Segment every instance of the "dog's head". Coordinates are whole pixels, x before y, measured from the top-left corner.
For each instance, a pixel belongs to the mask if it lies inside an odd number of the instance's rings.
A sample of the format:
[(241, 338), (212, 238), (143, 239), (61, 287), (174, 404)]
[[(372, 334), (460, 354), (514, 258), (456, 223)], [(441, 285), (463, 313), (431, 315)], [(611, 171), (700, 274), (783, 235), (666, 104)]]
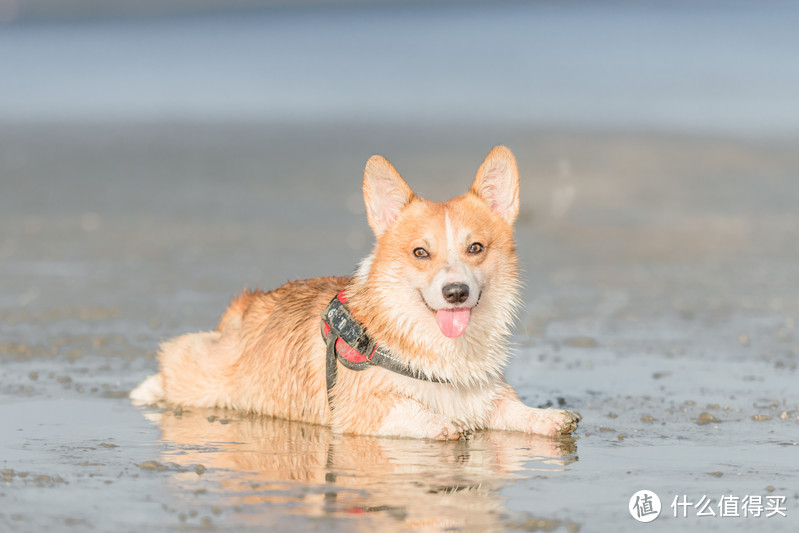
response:
[(480, 167), (470, 190), (465, 194), (445, 202), (430, 202), (415, 195), (391, 164), (381, 156), (370, 157), (365, 169), (363, 189), (368, 221), (378, 240), (374, 252), (361, 267), (356, 275), (369, 284), (382, 312), (391, 314), (398, 328), (422, 328), (424, 334), (458, 338), (499, 330), (505, 333), (512, 319), (518, 285), (512, 227), (519, 210), (519, 178), (516, 162), (510, 150), (498, 145), (488, 155)]

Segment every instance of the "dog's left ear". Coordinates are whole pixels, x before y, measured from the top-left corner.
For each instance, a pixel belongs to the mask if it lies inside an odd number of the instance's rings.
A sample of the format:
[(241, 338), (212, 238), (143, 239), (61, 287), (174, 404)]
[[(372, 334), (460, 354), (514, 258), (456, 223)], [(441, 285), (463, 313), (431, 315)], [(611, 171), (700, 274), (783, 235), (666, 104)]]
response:
[(509, 149), (504, 146), (496, 146), (491, 151), (480, 166), (472, 186), (471, 191), (486, 202), (492, 210), (509, 224), (513, 224), (519, 212), (519, 174), (515, 158)]
[(363, 190), (368, 221), (378, 239), (397, 218), (402, 210), (414, 197), (414, 193), (401, 177), (394, 167), (383, 156), (375, 155), (368, 160), (364, 171)]

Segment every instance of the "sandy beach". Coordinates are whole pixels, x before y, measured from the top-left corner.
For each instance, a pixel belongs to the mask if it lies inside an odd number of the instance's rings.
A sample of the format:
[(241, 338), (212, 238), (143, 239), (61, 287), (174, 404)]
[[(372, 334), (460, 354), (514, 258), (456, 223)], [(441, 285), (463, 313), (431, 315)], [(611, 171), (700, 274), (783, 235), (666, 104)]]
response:
[[(0, 531), (640, 531), (795, 531), (799, 518), (799, 397), (795, 390), (799, 347), (799, 177), (797, 69), (761, 62), (760, 57), (786, 58), (793, 9), (780, 4), (790, 17), (756, 11), (746, 1), (718, 16), (732, 25), (702, 30), (713, 9), (674, 8), (663, 18), (617, 4), (611, 11), (510, 3), (486, 17), (479, 2), (457, 16), (439, 44), (439, 22), (451, 16), (446, 6), (403, 10), (382, 30), (358, 29), (378, 15), (366, 8), (282, 11), (278, 23), (268, 13), (65, 22), (23, 20), (0, 33), (0, 64), (13, 66), (0, 87), (0, 345)], [(245, 287), (269, 289), (292, 279), (350, 272), (372, 246), (360, 189), (364, 163), (374, 152), (385, 155), (419, 194), (439, 201), (467, 190), (485, 154), (496, 144), (508, 145), (518, 158), (522, 181), (517, 246), (524, 272), (523, 303), (507, 378), (529, 405), (576, 409), (584, 418), (574, 437), (556, 440), (492, 431), (451, 443), (335, 435), (325, 428), (223, 411), (136, 409), (126, 396), (156, 365), (158, 343), (181, 333), (213, 329), (230, 299)], [(662, 512), (649, 526), (632, 519), (630, 497), (644, 488), (660, 496)], [(472, 86), (467, 81), (479, 63), (508, 48), (516, 75), (498, 65)], [(355, 67), (389, 61), (401, 76), (371, 80)], [(642, 39), (663, 62), (637, 65), (630, 45)], [(466, 47), (440, 79), (433, 78), (449, 47)], [(559, 43), (550, 57), (532, 57), (531, 39)], [(476, 45), (467, 29), (479, 26), (501, 45)], [(261, 51), (285, 42), (293, 45), (265, 58), (263, 71), (251, 68)], [(754, 33), (731, 49), (722, 47), (744, 25)], [(353, 37), (333, 45), (331, 19)], [(403, 56), (404, 37), (413, 25), (418, 46)], [(666, 30), (693, 17), (679, 40)], [(624, 66), (614, 78), (590, 75), (619, 65)], [(589, 39), (570, 47), (574, 27)], [(756, 517), (747, 506), (758, 498), (765, 509)], [(221, 38), (193, 46), (211, 29)], [(333, 68), (338, 53), (354, 58)], [(370, 34), (374, 47), (355, 46)], [(534, 37), (518, 37), (526, 24)], [(629, 85), (641, 76), (652, 84)]]
[[(792, 201), (799, 161), (792, 145), (716, 139), (520, 131), (415, 131), (399, 128), (228, 125), (83, 125), (17, 127), (0, 131), (2, 171), (2, 324), (0, 406), (4, 422), (0, 524), (13, 531), (218, 528), (222, 530), (407, 528), (424, 523), (432, 529), (485, 530), (591, 530), (615, 523), (620, 531), (640, 527), (626, 512), (627, 498), (643, 487), (664, 499), (663, 527), (705, 528), (697, 517), (674, 518), (667, 506), (676, 495), (718, 499), (723, 495), (785, 495), (789, 512), (794, 510), (799, 407), (794, 389), (798, 343), (795, 321), (799, 313), (797, 217)], [(223, 412), (139, 410), (130, 405), (126, 393), (157, 366), (153, 357), (159, 341), (187, 331), (211, 329), (230, 298), (243, 287), (274, 287), (289, 279), (326, 274), (347, 274), (372, 245), (358, 191), (363, 162), (380, 145), (413, 187), (440, 200), (467, 188), (478, 163), (496, 136), (517, 152), (523, 179), (518, 248), (526, 274), (523, 312), (507, 377), (532, 405), (559, 405), (582, 412), (584, 420), (574, 438), (559, 441), (490, 433), (459, 444), (334, 436), (326, 429)], [(750, 527), (751, 518), (718, 518), (716, 523)], [(771, 517), (768, 527), (788, 531), (794, 521)]]

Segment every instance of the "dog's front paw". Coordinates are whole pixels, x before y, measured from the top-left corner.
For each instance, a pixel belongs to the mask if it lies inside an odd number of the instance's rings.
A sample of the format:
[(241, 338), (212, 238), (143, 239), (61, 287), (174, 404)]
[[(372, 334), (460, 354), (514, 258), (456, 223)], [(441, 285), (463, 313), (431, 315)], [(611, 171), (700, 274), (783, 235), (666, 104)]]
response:
[(531, 423), (529, 427), (529, 432), (548, 436), (567, 435), (573, 433), (581, 419), (579, 413), (569, 411), (547, 408), (549, 409), (536, 409), (531, 418)]

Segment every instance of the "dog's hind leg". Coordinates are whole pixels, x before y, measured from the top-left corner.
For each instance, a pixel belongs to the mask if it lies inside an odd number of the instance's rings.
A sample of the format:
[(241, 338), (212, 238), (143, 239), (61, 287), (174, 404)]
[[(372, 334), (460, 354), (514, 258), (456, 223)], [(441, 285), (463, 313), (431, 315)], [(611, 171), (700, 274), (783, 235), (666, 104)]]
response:
[(229, 378), (232, 364), (236, 357), (233, 350), (229, 349), (230, 338), (218, 331), (205, 332), (188, 334), (181, 336), (162, 344), (160, 356), (161, 370), (166, 401), (171, 404), (190, 405), (201, 407), (232, 407), (232, 389)]
[(217, 331), (186, 334), (163, 343), (159, 349), (160, 373), (150, 376), (131, 393), (131, 399), (138, 404), (153, 404), (162, 402), (179, 405), (191, 405), (199, 407), (231, 407), (233, 403), (231, 396), (234, 391), (229, 379), (232, 353), (223, 334)]
[(245, 291), (234, 299), (221, 319), (216, 331), (186, 334), (162, 343), (159, 355), (160, 373), (150, 376), (130, 393), (130, 397), (136, 405), (148, 405), (162, 403), (203, 407), (233, 407), (235, 403), (236, 388), (232, 383), (233, 365), (241, 352), (237, 344), (244, 316), (252, 303), (262, 293), (258, 291)]

